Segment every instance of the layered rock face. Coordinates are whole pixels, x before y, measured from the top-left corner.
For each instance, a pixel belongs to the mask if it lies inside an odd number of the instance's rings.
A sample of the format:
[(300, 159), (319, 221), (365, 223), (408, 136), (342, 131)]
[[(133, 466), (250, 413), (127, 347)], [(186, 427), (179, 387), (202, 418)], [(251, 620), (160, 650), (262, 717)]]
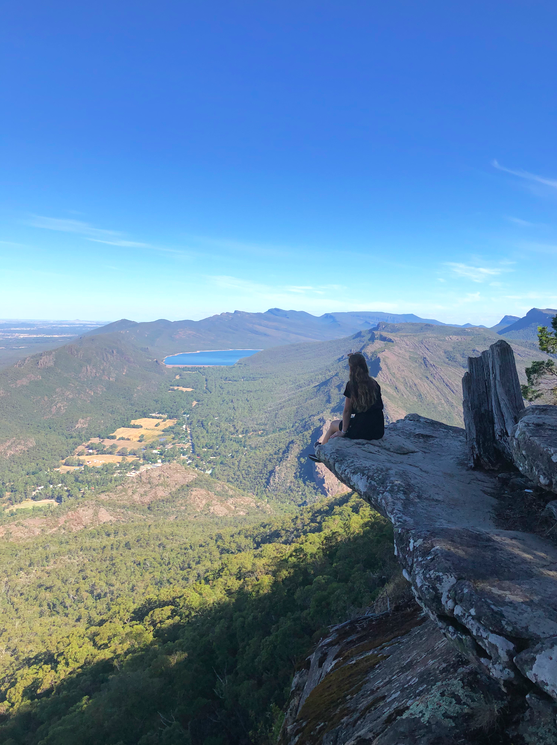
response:
[(407, 603), (390, 613), (356, 619), (332, 628), (294, 680), (291, 697), (279, 745), (307, 745), (357, 743), (373, 743), (380, 745), (447, 743), (472, 745), (506, 705), (506, 696), (497, 684), (462, 657), (455, 648), (415, 603)]
[[(509, 460), (543, 488), (557, 490), (557, 407), (524, 407), (510, 347), (502, 340), (470, 363), (464, 383), (466, 431), (412, 414), (388, 426), (383, 440), (367, 442), (339, 438), (315, 449), (321, 461), (343, 482), (390, 520), (394, 528), (395, 550), (417, 602), (430, 621), (395, 634), (399, 619), (393, 616), (389, 620), (394, 635), (391, 641), (379, 643), (381, 622), (376, 618), (363, 623), (350, 645), (361, 650), (351, 661), (336, 630), (320, 645), (307, 670), (299, 674), (283, 734), (283, 743), (321, 743), (329, 745), (483, 742), (461, 711), (462, 730), (449, 732), (451, 715), (445, 716), (439, 731), (405, 728), (420, 708), (421, 721), (434, 722), (436, 691), (448, 706), (452, 691), (460, 686), (460, 701), (467, 701), (466, 712), (486, 710), (488, 699), (497, 711), (502, 695), (509, 707), (523, 711), (522, 719), (496, 741), (538, 745), (557, 742), (557, 545), (528, 532), (500, 529), (494, 521), (496, 479), (492, 469)], [(322, 715), (320, 724), (315, 717), (315, 701), (344, 672), (345, 677), (360, 669), (358, 690), (348, 694), (332, 719)], [(455, 643), (442, 653), (433, 636)], [(428, 636), (429, 659), (416, 640)], [(466, 696), (476, 686), (481, 695), (474, 703)], [(476, 682), (472, 684), (465, 665), (471, 663)], [(367, 649), (356, 640), (368, 638)], [(469, 468), (472, 463), (489, 471)], [(403, 671), (411, 669), (408, 679)]]

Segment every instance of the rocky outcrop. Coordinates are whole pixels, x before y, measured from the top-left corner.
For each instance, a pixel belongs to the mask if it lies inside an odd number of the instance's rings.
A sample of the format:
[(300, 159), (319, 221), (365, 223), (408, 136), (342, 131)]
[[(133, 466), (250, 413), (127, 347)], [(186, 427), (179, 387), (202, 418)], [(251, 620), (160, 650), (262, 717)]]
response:
[(557, 493), (557, 406), (532, 406), (523, 411), (515, 428), (510, 443), (513, 462), (528, 477), (543, 488)]
[(511, 460), (512, 456), (511, 443), (513, 430), (525, 408), (522, 396), (512, 348), (506, 341), (501, 340), (491, 346), (478, 357), (468, 357), (468, 370), (462, 379), (464, 420), (471, 466), (480, 466), (487, 469), (497, 468), (503, 459)]
[(337, 745), (363, 743), (378, 745), (436, 745), (443, 743), (465, 745), (478, 743), (478, 738), (495, 731), (507, 704), (507, 697), (495, 681), (465, 659), (415, 603), (410, 602), (381, 615), (364, 617), (333, 627), (295, 677), (279, 745)]
[(511, 462), (525, 475), (542, 488), (557, 492), (557, 406), (532, 406), (526, 409), (522, 399), (513, 350), (507, 342), (501, 340), (477, 357), (468, 357), (468, 369), (463, 378), (463, 405), (467, 444), (470, 465), (490, 470), (496, 469), (506, 462)]
[[(346, 485), (339, 481), (325, 465), (321, 463), (317, 463), (309, 461), (314, 480), (317, 486), (324, 495), (328, 497), (339, 495), (339, 494), (346, 493), (347, 489)], [(322, 427), (314, 433), (313, 438), (316, 441), (321, 441), (333, 421), (329, 419), (325, 421)], [(312, 450), (314, 446), (310, 446), (305, 454), (307, 456)]]
[(497, 530), (491, 518), (494, 499), (489, 495), (494, 483), (485, 473), (467, 470), (465, 459), (465, 436), (463, 431), (411, 414), (406, 419), (389, 426), (383, 440), (369, 443), (340, 439), (318, 449), (321, 458), (342, 481), (353, 488), (392, 522), (395, 529), (395, 549), (419, 602), (458, 644), (487, 668), (492, 675), (504, 681), (516, 680), (518, 671), (513, 659), (519, 652), (557, 633), (557, 548), (529, 534)]
[(314, 480), (317, 486), (324, 495), (328, 497), (334, 496), (346, 493), (347, 487), (341, 482), (321, 463), (313, 463), (312, 466)]
[(464, 653), (504, 686), (534, 685), (539, 692), (557, 698), (557, 546), (532, 534), (498, 529), (493, 520), (495, 478), (478, 470), (468, 469), (465, 431), (410, 414), (403, 420), (388, 426), (383, 440), (371, 442), (337, 439), (317, 448), (320, 459), (343, 481), (392, 522), (395, 536), (395, 550), (419, 603), (444, 632)]

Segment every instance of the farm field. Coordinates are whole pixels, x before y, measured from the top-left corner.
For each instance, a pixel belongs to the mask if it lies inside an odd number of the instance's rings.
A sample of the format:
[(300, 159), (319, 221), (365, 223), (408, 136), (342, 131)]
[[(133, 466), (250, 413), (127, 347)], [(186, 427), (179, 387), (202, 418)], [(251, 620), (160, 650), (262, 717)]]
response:
[(96, 454), (94, 455), (78, 456), (79, 462), (85, 465), (92, 466), (101, 466), (110, 463), (119, 463), (123, 461), (134, 460), (134, 456), (121, 456), (113, 454)]
[(137, 443), (143, 434), (143, 442), (150, 442), (160, 436), (162, 430), (175, 425), (177, 421), (176, 419), (169, 419), (165, 420), (161, 418), (142, 418), (140, 419), (132, 420), (131, 425), (140, 425), (136, 428), (132, 427), (123, 427), (119, 428), (112, 434), (117, 438), (122, 437)]
[(162, 414), (160, 417), (148, 417), (132, 420), (131, 426), (119, 428), (106, 438), (94, 437), (75, 448), (73, 457), (65, 460), (56, 470), (62, 473), (67, 473), (81, 469), (86, 466), (95, 468), (112, 464), (120, 464), (137, 459), (146, 446), (152, 447), (160, 444), (161, 448), (169, 444), (174, 440), (174, 435), (164, 435), (164, 430), (175, 425), (178, 419), (165, 418)]
[(28, 499), (7, 508), (7, 512), (8, 511), (23, 509), (29, 509), (31, 508), (49, 505), (54, 506), (58, 506), (58, 502), (56, 500), (52, 499), (34, 500)]
[(101, 444), (107, 447), (116, 444), (118, 449), (125, 448), (136, 448), (138, 444), (136, 441), (132, 440), (105, 438), (104, 439), (98, 438), (92, 438), (85, 444), (83, 444), (76, 448), (75, 454), (77, 455), (84, 454), (83, 449), (88, 447), (90, 445)]

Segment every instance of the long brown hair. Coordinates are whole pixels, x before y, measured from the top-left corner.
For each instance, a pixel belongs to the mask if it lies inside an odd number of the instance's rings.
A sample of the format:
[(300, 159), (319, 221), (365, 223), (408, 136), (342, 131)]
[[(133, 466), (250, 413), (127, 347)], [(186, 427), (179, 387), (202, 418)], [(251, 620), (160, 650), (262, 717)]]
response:
[(371, 407), (376, 401), (379, 393), (379, 385), (369, 374), (368, 366), (365, 357), (360, 353), (353, 353), (348, 355), (349, 365), (350, 396), (352, 403), (353, 409), (356, 413), (365, 411)]

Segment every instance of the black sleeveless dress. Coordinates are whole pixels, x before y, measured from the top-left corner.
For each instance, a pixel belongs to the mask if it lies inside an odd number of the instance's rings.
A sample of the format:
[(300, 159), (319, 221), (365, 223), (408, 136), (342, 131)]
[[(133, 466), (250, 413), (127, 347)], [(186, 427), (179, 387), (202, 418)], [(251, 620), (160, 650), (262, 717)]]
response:
[[(352, 417), (347, 431), (343, 436), (353, 439), (376, 440), (381, 439), (384, 434), (384, 425), (383, 404), (381, 396), (381, 391), (378, 384), (378, 395), (374, 404), (364, 412), (355, 413)], [(344, 392), (344, 397), (351, 398), (351, 389), (350, 382), (348, 382)]]

